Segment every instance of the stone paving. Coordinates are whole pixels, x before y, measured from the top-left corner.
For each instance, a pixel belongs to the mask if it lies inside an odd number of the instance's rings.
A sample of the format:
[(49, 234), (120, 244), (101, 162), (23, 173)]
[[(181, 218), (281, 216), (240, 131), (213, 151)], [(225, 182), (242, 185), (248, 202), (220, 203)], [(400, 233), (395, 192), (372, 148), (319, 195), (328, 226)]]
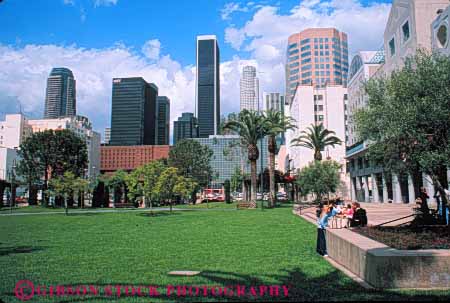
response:
[[(366, 210), (368, 218), (368, 225), (376, 225), (411, 215), (413, 214), (413, 208), (418, 206), (414, 204), (392, 203), (360, 203), (362, 208)], [(315, 208), (309, 208), (302, 211), (302, 215), (304, 215), (310, 218), (316, 219)], [(393, 222), (385, 225), (386, 226), (394, 226), (409, 222), (414, 218), (409, 216), (409, 218)]]

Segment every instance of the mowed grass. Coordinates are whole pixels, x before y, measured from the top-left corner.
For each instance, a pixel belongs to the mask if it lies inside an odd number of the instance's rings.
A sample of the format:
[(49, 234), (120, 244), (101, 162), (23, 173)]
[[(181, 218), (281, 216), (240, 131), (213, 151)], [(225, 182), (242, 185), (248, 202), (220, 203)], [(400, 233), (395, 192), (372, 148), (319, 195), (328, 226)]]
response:
[[(344, 275), (315, 253), (316, 227), (293, 215), (290, 206), (269, 210), (219, 211), (161, 212), (151, 216), (146, 212), (75, 214), (69, 216), (55, 215), (0, 217), (0, 299), (6, 302), (22, 302), (15, 298), (14, 289), (18, 280), (29, 280), (38, 285), (98, 285), (150, 285), (159, 287), (160, 295), (156, 297), (120, 296), (112, 299), (103, 295), (93, 296), (35, 297), (28, 302), (104, 302), (225, 301), (240, 301), (259, 300), (263, 301), (334, 300), (448, 300), (450, 291), (411, 292), (368, 291)], [(178, 297), (166, 295), (167, 285), (216, 286), (244, 285), (248, 287), (264, 285), (285, 285), (289, 287), (289, 297), (283, 297), (255, 296), (248, 293), (240, 297), (211, 295)], [(168, 271), (185, 270), (201, 271), (200, 275), (189, 277), (168, 276)]]

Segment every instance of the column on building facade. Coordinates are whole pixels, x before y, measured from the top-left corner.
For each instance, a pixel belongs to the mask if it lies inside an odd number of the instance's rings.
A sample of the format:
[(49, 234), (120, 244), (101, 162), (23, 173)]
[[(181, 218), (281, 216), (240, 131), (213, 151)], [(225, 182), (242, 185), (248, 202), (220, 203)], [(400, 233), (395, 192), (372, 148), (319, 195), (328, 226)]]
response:
[(387, 202), (389, 198), (388, 193), (387, 182), (386, 178), (387, 178), (386, 174), (383, 173), (382, 176), (382, 198), (382, 202)]
[(450, 191), (450, 168), (448, 168), (447, 171), (447, 189), (449, 189)]
[(363, 177), (364, 183), (364, 202), (370, 202), (369, 186), (368, 177), (369, 176), (365, 176)]
[(436, 201), (434, 197), (435, 193), (435, 192), (432, 180), (430, 176), (424, 173), (422, 173), (423, 185), (426, 189), (427, 193), (429, 197), (428, 202), (429, 206), (434, 205), (436, 205)]
[(355, 178), (351, 177), (350, 180), (351, 192), (350, 190), (351, 197), (350, 197), (352, 201), (356, 201), (356, 193), (355, 186), (356, 186), (355, 182)]
[(371, 176), (372, 182), (372, 201), (376, 203), (379, 203), (380, 201), (378, 186), (377, 181), (376, 174), (372, 174)]
[(393, 197), (393, 202), (396, 203), (402, 203), (402, 196), (400, 184), (399, 179), (397, 174), (393, 173), (392, 175), (392, 179)]
[(362, 188), (361, 179), (360, 175), (355, 178), (356, 182), (356, 190), (355, 201), (358, 201), (358, 191), (359, 193)]
[(413, 178), (411, 174), (408, 174), (408, 197), (409, 203), (414, 203), (415, 201), (415, 192)]

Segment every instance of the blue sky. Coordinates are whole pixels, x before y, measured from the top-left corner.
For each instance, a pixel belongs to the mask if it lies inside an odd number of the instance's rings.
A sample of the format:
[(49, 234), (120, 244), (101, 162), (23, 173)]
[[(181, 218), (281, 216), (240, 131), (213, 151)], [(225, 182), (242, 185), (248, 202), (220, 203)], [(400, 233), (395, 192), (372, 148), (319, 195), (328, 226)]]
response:
[(367, 0), (285, 0), (281, 1), (171, 0), (162, 1), (138, 0), (4, 0), (0, 5), (0, 22), (2, 30), (0, 37), (0, 117), (6, 113), (17, 111), (19, 102), (29, 115), (37, 117), (42, 114), (45, 94), (45, 81), (52, 66), (67, 66), (73, 70), (77, 81), (78, 112), (89, 117), (98, 131), (109, 125), (110, 113), (111, 77), (142, 76), (148, 81), (156, 83), (160, 88), (160, 94), (168, 95), (172, 102), (171, 121), (185, 111), (192, 111), (194, 107), (195, 37), (201, 34), (214, 34), (218, 36), (221, 51), (222, 101), (223, 114), (237, 110), (239, 106), (239, 72), (244, 64), (255, 64), (261, 73), (261, 91), (284, 91), (284, 53), (285, 41), (290, 34), (312, 26), (333, 26), (348, 33), (349, 37), (350, 51), (378, 49), (382, 44), (382, 35), (390, 6), (390, 0), (371, 1)]

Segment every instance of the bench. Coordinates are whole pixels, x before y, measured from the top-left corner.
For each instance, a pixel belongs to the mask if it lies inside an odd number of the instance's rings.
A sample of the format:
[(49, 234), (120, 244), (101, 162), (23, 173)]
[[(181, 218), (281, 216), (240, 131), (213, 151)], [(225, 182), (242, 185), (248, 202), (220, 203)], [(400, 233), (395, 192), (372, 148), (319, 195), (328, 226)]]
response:
[(239, 202), (241, 203), (237, 203), (236, 208), (239, 209), (247, 209), (252, 207), (252, 203), (248, 202)]

